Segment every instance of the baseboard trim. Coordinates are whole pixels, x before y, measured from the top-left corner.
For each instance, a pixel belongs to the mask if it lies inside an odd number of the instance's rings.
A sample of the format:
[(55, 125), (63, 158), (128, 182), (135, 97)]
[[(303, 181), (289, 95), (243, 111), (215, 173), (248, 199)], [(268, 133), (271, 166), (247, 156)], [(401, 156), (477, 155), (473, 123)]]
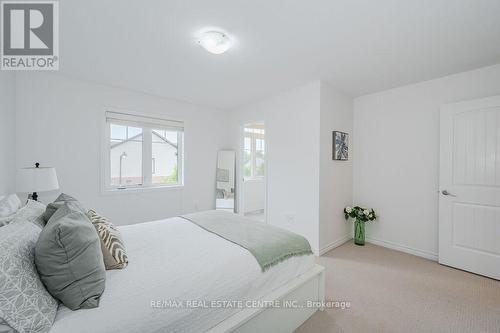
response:
[(352, 239), (352, 235), (348, 234), (343, 237), (331, 243), (319, 251), (319, 256), (320, 256), (337, 247), (343, 244)]
[(244, 214), (261, 214), (265, 212), (265, 210), (263, 209), (257, 209), (255, 210), (245, 211)]
[(438, 254), (431, 252), (414, 248), (408, 246), (395, 243), (387, 241), (377, 239), (369, 237), (367, 237), (366, 240), (369, 243), (380, 246), (399, 251), (403, 252), (435, 261), (438, 261)]

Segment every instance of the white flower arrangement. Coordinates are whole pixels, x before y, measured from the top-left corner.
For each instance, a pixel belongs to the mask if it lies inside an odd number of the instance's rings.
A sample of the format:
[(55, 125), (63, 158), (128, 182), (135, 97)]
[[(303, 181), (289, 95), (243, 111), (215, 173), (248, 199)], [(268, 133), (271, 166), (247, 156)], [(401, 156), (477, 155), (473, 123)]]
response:
[(350, 218), (364, 222), (372, 221), (376, 219), (378, 217), (377, 216), (374, 210), (357, 206), (353, 207), (347, 206), (344, 210), (345, 218), (346, 220)]

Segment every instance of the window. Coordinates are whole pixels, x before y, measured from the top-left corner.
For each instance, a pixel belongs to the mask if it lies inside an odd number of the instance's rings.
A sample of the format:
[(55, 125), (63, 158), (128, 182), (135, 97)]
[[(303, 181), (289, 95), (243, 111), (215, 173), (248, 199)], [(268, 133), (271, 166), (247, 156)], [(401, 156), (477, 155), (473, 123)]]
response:
[(179, 174), (178, 170), (179, 162), (179, 156), (180, 156), (178, 148), (182, 138), (182, 132), (163, 129), (152, 129), (152, 184), (161, 184), (159, 185), (175, 184), (179, 184)]
[(254, 124), (245, 126), (244, 131), (244, 178), (249, 179), (263, 177), (265, 173), (265, 131), (262, 124)]
[(145, 188), (150, 187), (183, 185), (183, 123), (178, 121), (113, 112), (106, 112), (106, 144), (105, 189)]

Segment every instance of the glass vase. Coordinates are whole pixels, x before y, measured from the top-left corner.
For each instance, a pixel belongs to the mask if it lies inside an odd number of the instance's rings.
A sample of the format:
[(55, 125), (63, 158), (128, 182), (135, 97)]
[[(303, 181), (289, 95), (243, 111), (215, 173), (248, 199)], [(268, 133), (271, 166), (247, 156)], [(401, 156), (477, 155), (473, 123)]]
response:
[(361, 245), (362, 247), (365, 243), (365, 222), (356, 219), (354, 225), (354, 243), (357, 245)]

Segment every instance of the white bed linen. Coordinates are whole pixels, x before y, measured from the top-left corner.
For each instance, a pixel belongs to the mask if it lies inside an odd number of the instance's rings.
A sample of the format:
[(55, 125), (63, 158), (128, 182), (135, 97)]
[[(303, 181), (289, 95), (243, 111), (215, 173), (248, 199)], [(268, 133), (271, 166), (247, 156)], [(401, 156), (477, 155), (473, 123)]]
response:
[(297, 276), (311, 269), (314, 265), (313, 255), (291, 258), (262, 273), (256, 260), (248, 251), (181, 218), (176, 217), (164, 220), (120, 227), (129, 259), (129, 266), (123, 270), (107, 271), (106, 288), (98, 308), (73, 311), (61, 305), (50, 333), (101, 332), (204, 332), (240, 310), (228, 308), (192, 309), (153, 308), (150, 302), (166, 300), (253, 300), (258, 299)]

